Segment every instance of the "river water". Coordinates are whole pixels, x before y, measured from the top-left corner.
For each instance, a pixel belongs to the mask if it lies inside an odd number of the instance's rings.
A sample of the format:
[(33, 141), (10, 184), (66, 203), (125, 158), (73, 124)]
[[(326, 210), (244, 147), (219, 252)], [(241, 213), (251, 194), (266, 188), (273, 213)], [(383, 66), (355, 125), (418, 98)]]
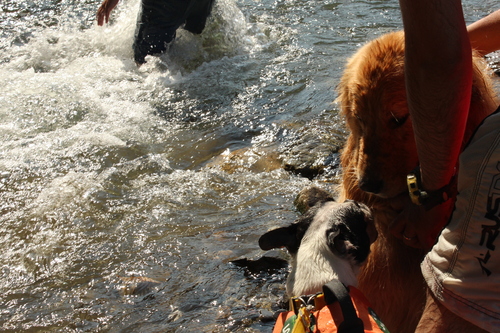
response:
[[(139, 0), (123, 0), (112, 14), (110, 24), (99, 28), (95, 21), (98, 0), (0, 0), (0, 28), (0, 325), (2, 332), (270, 332), (273, 324), (270, 320), (284, 291), (285, 269), (254, 273), (231, 262), (240, 258), (258, 259), (265, 254), (258, 249), (257, 238), (270, 228), (292, 222), (297, 215), (292, 202), (299, 190), (312, 183), (331, 189), (338, 177), (321, 175), (311, 180), (283, 168), (287, 147), (300, 139), (304, 128), (316, 136), (333, 136), (340, 144), (346, 135), (336, 105), (332, 103), (345, 59), (367, 40), (402, 27), (397, 1), (291, 0), (219, 0), (203, 34), (197, 37), (182, 30), (168, 52), (138, 68), (132, 60), (131, 49)], [(496, 9), (498, 2), (473, 0), (464, 5), (469, 23)], [(133, 291), (133, 277), (142, 277), (145, 288)], [(301, 154), (307, 154), (312, 147), (302, 149)], [(282, 252), (270, 253), (285, 259)]]

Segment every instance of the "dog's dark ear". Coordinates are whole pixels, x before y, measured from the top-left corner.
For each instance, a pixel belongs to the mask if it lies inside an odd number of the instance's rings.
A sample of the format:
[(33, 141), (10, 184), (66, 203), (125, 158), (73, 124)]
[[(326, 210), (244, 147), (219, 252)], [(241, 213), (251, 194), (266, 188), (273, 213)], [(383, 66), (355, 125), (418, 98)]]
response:
[(266, 233), (259, 238), (259, 245), (262, 250), (270, 250), (276, 248), (280, 248), (285, 247), (288, 249), (298, 248), (297, 239), (297, 224), (291, 224), (293, 225), (272, 230)]
[(270, 250), (270, 249), (286, 247), (290, 254), (295, 254), (297, 253), (301, 242), (309, 226), (312, 222), (318, 209), (322, 205), (318, 204), (310, 209), (306, 214), (302, 216), (291, 225), (272, 230), (260, 237), (259, 241), (259, 245), (262, 250)]

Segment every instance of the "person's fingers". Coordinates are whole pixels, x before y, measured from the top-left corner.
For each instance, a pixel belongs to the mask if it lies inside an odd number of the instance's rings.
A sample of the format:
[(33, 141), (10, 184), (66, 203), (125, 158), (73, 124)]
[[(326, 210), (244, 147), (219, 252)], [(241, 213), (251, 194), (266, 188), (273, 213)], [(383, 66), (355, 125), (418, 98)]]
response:
[(116, 2), (112, 2), (104, 1), (98, 9), (97, 13), (97, 17), (98, 25), (101, 26), (105, 23), (107, 24), (109, 21), (110, 14), (112, 10), (116, 5)]
[(105, 9), (104, 11), (102, 7), (100, 7), (97, 12), (97, 18), (98, 26), (102, 26), (104, 23), (104, 19), (106, 16), (106, 24), (108, 21), (108, 17), (107, 19), (106, 14)]
[(418, 215), (418, 211), (407, 206), (407, 209), (402, 211), (392, 222), (390, 226), (390, 230), (393, 235), (397, 238), (402, 240), (404, 244), (415, 248), (424, 248), (425, 244), (421, 244), (421, 240), (417, 229), (414, 220), (412, 224), (411, 219), (415, 219), (419, 220)]
[(409, 238), (408, 240), (404, 240), (405, 245), (406, 245), (413, 248), (419, 249), (423, 249), (424, 247), (419, 241), (417, 237), (412, 237), (414, 238)]
[(420, 239), (416, 229), (414, 225), (409, 223), (406, 223), (404, 231), (403, 229), (402, 238), (404, 243), (409, 246), (417, 248), (422, 248), (421, 240)]

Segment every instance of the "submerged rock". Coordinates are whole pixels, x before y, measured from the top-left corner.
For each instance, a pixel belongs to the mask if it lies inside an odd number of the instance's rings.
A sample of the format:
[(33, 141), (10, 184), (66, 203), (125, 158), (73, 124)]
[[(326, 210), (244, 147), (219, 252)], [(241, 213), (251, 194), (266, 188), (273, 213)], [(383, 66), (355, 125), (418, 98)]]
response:
[(130, 277), (119, 277), (122, 283), (120, 292), (124, 295), (144, 295), (152, 291), (152, 289), (161, 284), (160, 282), (153, 279), (147, 277), (137, 276), (132, 276)]
[(342, 132), (339, 124), (330, 123), (328, 124), (322, 123), (320, 124), (312, 124), (302, 127), (297, 130), (294, 138), (284, 143), (280, 148), (280, 155), (283, 167), (286, 170), (310, 179), (316, 178), (319, 176), (324, 179), (336, 178), (340, 172), (340, 151), (344, 144), (345, 133)]
[(247, 147), (231, 151), (227, 150), (214, 158), (206, 165), (209, 167), (220, 167), (224, 172), (233, 173), (237, 171), (268, 172), (278, 169), (282, 167), (282, 162), (274, 147), (267, 147), (263, 148), (255, 147)]
[(231, 151), (229, 149), (214, 157), (207, 163), (207, 167), (215, 167), (229, 173), (241, 171), (268, 172), (281, 168), (285, 170), (309, 179), (315, 179), (320, 178), (327, 181), (336, 180), (340, 174), (340, 151), (344, 144), (345, 134), (341, 129), (341, 125), (333, 123), (310, 124), (303, 127), (297, 124), (285, 124), (284, 134), (279, 138), (280, 143), (265, 147), (255, 146), (247, 147)]

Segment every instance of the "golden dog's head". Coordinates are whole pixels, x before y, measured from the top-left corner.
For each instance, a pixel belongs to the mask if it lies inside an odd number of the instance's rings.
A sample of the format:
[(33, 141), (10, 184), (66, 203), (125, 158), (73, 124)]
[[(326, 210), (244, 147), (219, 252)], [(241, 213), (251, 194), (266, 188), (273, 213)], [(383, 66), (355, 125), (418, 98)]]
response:
[(365, 45), (349, 60), (339, 86), (339, 95), (338, 99), (350, 133), (343, 156), (344, 175), (355, 181), (361, 190), (386, 198), (394, 197), (405, 190), (405, 185), (406, 174), (418, 165), (418, 158), (407, 104), (404, 77), (404, 38), (402, 33), (393, 33), (384, 36)]
[[(394, 32), (382, 36), (361, 47), (348, 62), (338, 88), (338, 101), (350, 132), (342, 157), (342, 165), (344, 169), (343, 185), (384, 198), (391, 198), (407, 190), (406, 175), (419, 164), (411, 121), (407, 104), (404, 73), (404, 32)], [(468, 141), (475, 129), (486, 115), (494, 111), (497, 105), (496, 96), (484, 62), (480, 57), (474, 57), (473, 68), (473, 87), (470, 111), (464, 141)], [(346, 196), (352, 198), (352, 194)]]

